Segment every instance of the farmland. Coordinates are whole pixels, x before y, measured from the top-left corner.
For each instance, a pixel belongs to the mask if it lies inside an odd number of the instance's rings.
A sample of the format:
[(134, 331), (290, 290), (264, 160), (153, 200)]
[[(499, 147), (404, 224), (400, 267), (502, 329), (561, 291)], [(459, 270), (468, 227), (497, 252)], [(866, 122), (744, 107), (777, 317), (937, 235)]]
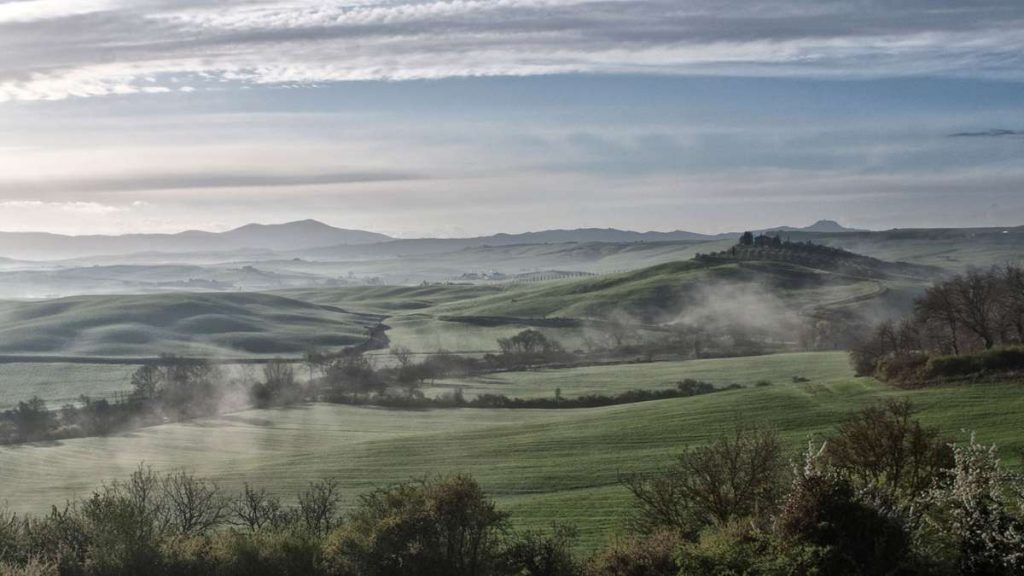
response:
[[(580, 524), (583, 547), (595, 547), (620, 528), (629, 507), (628, 494), (616, 483), (620, 473), (662, 467), (683, 447), (703, 443), (741, 422), (769, 422), (778, 428), (793, 454), (815, 436), (832, 428), (846, 413), (882, 399), (906, 395), (922, 409), (921, 419), (954, 436), (966, 429), (977, 431), (981, 440), (998, 443), (1007, 456), (1024, 447), (1017, 424), (1024, 415), (1024, 396), (1018, 383), (899, 392), (870, 379), (853, 377), (840, 354), (744, 358), (675, 364), (618, 366), (608, 380), (627, 379), (633, 387), (655, 387), (674, 377), (700, 377), (715, 382), (748, 382), (753, 378), (773, 380), (773, 384), (694, 397), (579, 410), (496, 410), (462, 409), (403, 411), (318, 404), (285, 409), (253, 410), (199, 421), (146, 428), (127, 434), (0, 449), (0, 478), (6, 500), (16, 509), (40, 511), (65, 498), (86, 494), (101, 481), (122, 477), (143, 460), (159, 469), (187, 468), (233, 489), (248, 481), (287, 495), (313, 478), (332, 476), (340, 479), (349, 506), (355, 495), (371, 487), (436, 473), (459, 471), (473, 474), (523, 526), (545, 527), (554, 519)], [(596, 373), (582, 371), (563, 376), (561, 387), (585, 391)], [(525, 393), (536, 388), (522, 376), (515, 384)], [(811, 381), (795, 383), (788, 379), (798, 373)]]

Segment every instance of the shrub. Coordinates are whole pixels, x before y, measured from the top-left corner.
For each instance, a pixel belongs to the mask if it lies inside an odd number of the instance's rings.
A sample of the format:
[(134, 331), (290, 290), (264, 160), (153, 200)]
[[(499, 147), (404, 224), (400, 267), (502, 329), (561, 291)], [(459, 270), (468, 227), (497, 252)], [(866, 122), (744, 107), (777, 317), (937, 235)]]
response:
[(816, 568), (819, 573), (833, 575), (890, 574), (897, 572), (904, 564), (910, 553), (910, 536), (899, 518), (873, 506), (858, 495), (849, 481), (827, 469), (821, 470), (810, 456), (807, 464), (799, 474), (777, 517), (776, 528), (781, 539), (794, 545), (819, 549)]
[(705, 529), (697, 542), (687, 542), (680, 546), (677, 556), (681, 574), (694, 575), (784, 576), (814, 574), (827, 550), (803, 543), (785, 543), (778, 540), (772, 533), (755, 529), (748, 519)]
[(283, 529), (281, 530), (267, 530), (255, 533), (244, 533), (233, 531), (225, 531), (214, 536), (211, 548), (211, 556), (213, 563), (217, 566), (218, 574), (224, 576), (277, 576), (282, 575), (301, 576), (323, 574), (323, 557), (321, 539), (306, 531)]
[(576, 536), (575, 528), (556, 524), (549, 533), (537, 531), (518, 532), (511, 534), (501, 553), (499, 573), (518, 576), (578, 576), (581, 572), (582, 568), (573, 555), (572, 549)]
[(358, 507), (344, 527), (331, 536), (327, 545), (327, 565), (332, 573), (356, 576), (387, 576), (398, 574), (409, 576), (473, 576), (489, 574), (499, 559), (499, 534), (506, 521), (506, 514), (498, 511), (492, 501), (485, 496), (477, 483), (467, 476), (454, 476), (435, 480), (405, 484), (386, 489), (379, 489), (362, 496)]
[(680, 573), (680, 566), (676, 559), (677, 550), (686, 542), (677, 532), (670, 530), (662, 530), (643, 537), (633, 537), (616, 541), (597, 553), (586, 565), (584, 569), (585, 576), (675, 576)]
[(1024, 348), (1015, 347), (1009, 348), (993, 349), (975, 353), (956, 356), (940, 356), (931, 358), (927, 363), (926, 372), (928, 378), (961, 378), (988, 372), (1006, 372), (1024, 370)]
[(948, 473), (948, 481), (929, 494), (926, 530), (945, 543), (944, 549), (951, 553), (960, 574), (967, 576), (1024, 574), (1024, 479), (1005, 470), (996, 455), (995, 447), (981, 446), (972, 436), (968, 443), (954, 446), (954, 466)]

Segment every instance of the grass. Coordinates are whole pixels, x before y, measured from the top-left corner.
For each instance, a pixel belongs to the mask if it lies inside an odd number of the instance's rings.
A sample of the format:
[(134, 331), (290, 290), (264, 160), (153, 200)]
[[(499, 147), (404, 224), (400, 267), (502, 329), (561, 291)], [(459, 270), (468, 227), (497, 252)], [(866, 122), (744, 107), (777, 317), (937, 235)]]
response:
[(795, 375), (820, 383), (849, 378), (846, 355), (842, 353), (791, 353), (734, 359), (730, 358), (595, 366), (566, 369), (547, 369), (519, 372), (507, 372), (462, 379), (441, 380), (427, 387), (425, 393), (430, 395), (460, 387), (467, 397), (488, 393), (525, 398), (553, 397), (556, 388), (560, 388), (563, 396), (567, 398), (590, 394), (615, 394), (638, 388), (655, 389), (674, 387), (676, 382), (688, 378), (706, 381), (720, 387), (735, 383), (745, 386), (752, 386), (761, 379), (777, 384), (791, 383)]
[[(775, 379), (775, 384), (695, 397), (580, 410), (482, 410), (468, 409), (403, 411), (316, 404), (292, 409), (256, 410), (192, 423), (164, 425), (114, 437), (70, 440), (55, 445), (0, 448), (0, 497), (16, 509), (40, 512), (65, 498), (85, 495), (102, 481), (124, 476), (142, 460), (160, 469), (186, 468), (237, 490), (245, 480), (289, 495), (312, 479), (330, 475), (339, 478), (350, 506), (358, 493), (375, 486), (430, 474), (459, 471), (471, 473), (510, 511), (520, 526), (546, 527), (555, 519), (579, 524), (583, 547), (594, 548), (620, 528), (631, 502), (617, 482), (620, 473), (662, 467), (683, 447), (706, 442), (739, 422), (767, 421), (775, 425), (794, 454), (810, 439), (833, 428), (846, 413), (882, 399), (907, 395), (922, 409), (921, 418), (953, 435), (964, 429), (976, 430), (981, 441), (998, 443), (1011, 461), (1024, 445), (1018, 425), (1024, 414), (1024, 395), (1020, 384), (940, 388), (909, 392), (893, 390), (873, 380), (853, 377), (839, 352), (694, 362), (678, 371), (718, 382)], [(645, 387), (675, 374), (676, 365), (662, 375), (652, 373), (653, 364), (615, 367), (635, 387)], [(792, 374), (811, 379), (806, 383), (791, 383)]]
[(111, 397), (118, 393), (130, 390), (130, 376), (137, 366), (128, 364), (33, 363), (0, 363), (0, 411), (11, 407), (36, 395), (45, 400), (50, 408), (57, 408), (66, 403), (74, 403), (82, 394), (94, 397)]

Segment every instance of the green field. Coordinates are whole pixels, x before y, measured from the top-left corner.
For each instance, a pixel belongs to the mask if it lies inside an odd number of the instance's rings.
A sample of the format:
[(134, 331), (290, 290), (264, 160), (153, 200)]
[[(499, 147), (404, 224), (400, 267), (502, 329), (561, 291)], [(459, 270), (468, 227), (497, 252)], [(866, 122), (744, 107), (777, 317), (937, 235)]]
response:
[(0, 410), (10, 408), (19, 402), (38, 396), (46, 401), (51, 408), (57, 408), (64, 404), (74, 402), (82, 395), (108, 398), (120, 392), (130, 390), (130, 377), (137, 366), (128, 364), (39, 363), (0, 363)]
[[(694, 397), (590, 409), (564, 410), (487, 410), (465, 409), (403, 411), (324, 405), (274, 410), (254, 410), (214, 419), (149, 428), (114, 437), (69, 440), (52, 445), (0, 448), (0, 497), (17, 510), (44, 511), (49, 504), (86, 493), (103, 480), (122, 477), (142, 460), (160, 469), (185, 468), (216, 479), (233, 490), (246, 480), (288, 495), (314, 477), (337, 476), (351, 505), (356, 494), (374, 486), (434, 473), (457, 471), (472, 473), (514, 516), (519, 525), (542, 527), (557, 519), (580, 524), (583, 546), (594, 547), (618, 529), (630, 506), (627, 494), (616, 484), (619, 473), (661, 467), (684, 446), (705, 442), (740, 422), (772, 422), (795, 454), (811, 438), (832, 428), (846, 413), (880, 399), (908, 395), (923, 410), (922, 419), (952, 434), (975, 429), (982, 441), (999, 443), (1008, 459), (1024, 446), (1019, 424), (1024, 415), (1022, 384), (1009, 384), (940, 388), (904, 393), (867, 379), (852, 377), (841, 352), (694, 362), (678, 366), (678, 372), (717, 382), (744, 382), (764, 376), (775, 384)], [(649, 387), (664, 383), (651, 365), (615, 366), (632, 387)], [(813, 379), (798, 385), (785, 379), (797, 374)], [(667, 365), (673, 378), (677, 366)]]
[(679, 381), (688, 378), (706, 381), (719, 387), (735, 384), (752, 386), (759, 381), (767, 381), (773, 384), (790, 384), (796, 375), (818, 383), (825, 383), (850, 379), (847, 356), (841, 353), (793, 353), (734, 359), (713, 359), (621, 364), (563, 369), (543, 369), (530, 371), (506, 372), (461, 379), (438, 380), (424, 390), (430, 395), (460, 387), (467, 397), (488, 393), (524, 398), (552, 397), (558, 387), (564, 397), (568, 398), (591, 394), (615, 394), (638, 388), (650, 389), (671, 388)]

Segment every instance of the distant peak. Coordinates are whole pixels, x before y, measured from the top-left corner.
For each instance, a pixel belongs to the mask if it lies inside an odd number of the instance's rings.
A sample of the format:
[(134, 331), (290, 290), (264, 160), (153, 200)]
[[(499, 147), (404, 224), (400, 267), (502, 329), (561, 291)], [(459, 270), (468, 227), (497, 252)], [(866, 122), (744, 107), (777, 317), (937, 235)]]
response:
[(843, 226), (833, 220), (822, 219), (807, 227), (804, 229), (811, 231), (846, 231), (850, 229)]

